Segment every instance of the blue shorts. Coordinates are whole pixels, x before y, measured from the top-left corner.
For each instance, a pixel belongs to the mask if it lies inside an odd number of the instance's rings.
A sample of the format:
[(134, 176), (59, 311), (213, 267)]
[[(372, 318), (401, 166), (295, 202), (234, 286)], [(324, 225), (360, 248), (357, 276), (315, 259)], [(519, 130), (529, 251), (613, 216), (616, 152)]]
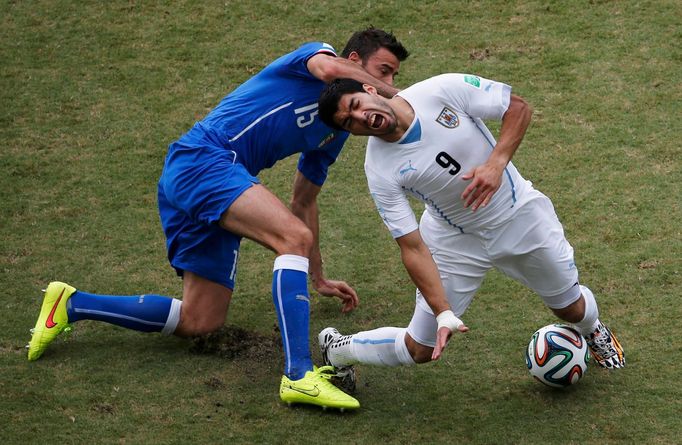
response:
[(165, 234), (169, 262), (181, 277), (185, 269), (230, 289), (234, 287), (241, 236), (228, 232), (219, 226), (220, 217), (243, 192), (255, 184), (260, 183), (258, 179), (247, 172), (243, 165), (235, 163), (236, 153), (223, 147), (212, 146), (186, 145), (177, 142), (170, 145), (158, 186), (158, 203), (161, 222)]

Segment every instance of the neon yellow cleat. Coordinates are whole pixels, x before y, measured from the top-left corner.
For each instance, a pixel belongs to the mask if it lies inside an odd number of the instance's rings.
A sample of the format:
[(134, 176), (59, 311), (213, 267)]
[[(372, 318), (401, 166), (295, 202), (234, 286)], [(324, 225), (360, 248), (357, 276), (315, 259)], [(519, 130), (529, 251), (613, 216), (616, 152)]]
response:
[(328, 380), (335, 375), (333, 367), (329, 366), (324, 366), (319, 368), (315, 367), (312, 371), (307, 371), (304, 377), (298, 380), (291, 380), (285, 376), (282, 377), (280, 389), (280, 399), (290, 405), (293, 403), (302, 403), (322, 406), (324, 410), (329, 407), (333, 408), (337, 408), (343, 411), (346, 409), (357, 409), (361, 406), (356, 399), (340, 390)]
[(67, 284), (59, 282), (51, 282), (48, 286), (45, 294), (40, 314), (35, 326), (28, 349), (28, 360), (31, 361), (38, 359), (54, 338), (65, 329), (69, 328), (66, 306), (67, 301), (76, 290)]

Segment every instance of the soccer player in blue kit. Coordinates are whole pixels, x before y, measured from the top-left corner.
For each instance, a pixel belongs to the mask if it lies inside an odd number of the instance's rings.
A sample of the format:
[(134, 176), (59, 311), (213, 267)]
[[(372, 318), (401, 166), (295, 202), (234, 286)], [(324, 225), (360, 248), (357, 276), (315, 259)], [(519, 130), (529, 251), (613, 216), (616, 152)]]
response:
[[(179, 139), (170, 145), (158, 186), (158, 203), (162, 225), (166, 236), (169, 261), (183, 279), (183, 300), (157, 295), (112, 296), (87, 293), (61, 282), (49, 283), (29, 347), (28, 360), (37, 360), (55, 337), (72, 323), (85, 319), (103, 321), (139, 331), (191, 336), (209, 333), (223, 326), (233, 291), (237, 269), (240, 242), (243, 236), (253, 240), (275, 252), (272, 293), (284, 347), (285, 367), (280, 386), (280, 398), (287, 403), (306, 403), (343, 409), (358, 409), (359, 402), (331, 384), (332, 368), (313, 366), (309, 346), (309, 302), (307, 279), (309, 274), (314, 287), (321, 295), (339, 297), (345, 313), (358, 305), (358, 295), (346, 282), (327, 279), (324, 275), (318, 241), (318, 211), (316, 198), (327, 176), (328, 167), (335, 161), (348, 136), (347, 132), (332, 129), (319, 120), (316, 102), (326, 82), (339, 77), (349, 77), (371, 85), (389, 98), (398, 91), (391, 85), (401, 62), (409, 53), (392, 34), (372, 27), (353, 34), (340, 58), (329, 44), (318, 42), (308, 43), (276, 60), (225, 97), (218, 106)], [(300, 153), (290, 210), (257, 179), (256, 174), (295, 153)]]

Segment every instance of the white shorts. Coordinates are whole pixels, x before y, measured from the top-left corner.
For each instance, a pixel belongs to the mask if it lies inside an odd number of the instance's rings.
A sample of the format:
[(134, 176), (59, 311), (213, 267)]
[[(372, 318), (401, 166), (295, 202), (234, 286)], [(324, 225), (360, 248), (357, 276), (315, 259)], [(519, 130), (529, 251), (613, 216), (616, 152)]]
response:
[[(547, 306), (554, 309), (563, 308), (575, 302), (580, 296), (578, 281), (578, 271), (574, 262), (573, 249), (565, 237), (563, 228), (548, 197), (535, 190), (531, 190), (534, 197), (518, 208), (511, 219), (494, 228), (464, 234), (432, 218), (426, 211), (422, 216), (420, 224), (420, 234), (431, 252), (439, 271), (444, 288), (454, 313), (459, 317), (465, 312), (488, 271), (495, 268), (533, 290), (541, 297)], [(417, 290), (417, 308), (408, 329), (409, 335), (419, 343), (430, 346), (435, 345), (436, 322), (431, 310), (421, 294)]]

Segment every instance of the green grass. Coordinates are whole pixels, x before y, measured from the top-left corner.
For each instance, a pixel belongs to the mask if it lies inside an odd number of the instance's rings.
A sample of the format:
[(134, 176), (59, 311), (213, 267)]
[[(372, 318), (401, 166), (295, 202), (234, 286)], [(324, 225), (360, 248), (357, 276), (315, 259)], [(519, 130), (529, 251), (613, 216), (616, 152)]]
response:
[[(3, 443), (305, 443), (322, 442), (365, 443), (674, 444), (682, 433), (681, 343), (682, 155), (679, 142), (682, 95), (682, 8), (677, 1), (314, 2), (105, 2), (65, 1), (0, 1), (0, 284), (3, 288), (0, 349), (0, 433)], [(191, 341), (137, 333), (94, 322), (79, 322), (71, 334), (57, 340), (39, 362), (27, 363), (23, 347), (39, 310), (42, 286), (57, 278), (87, 291), (118, 294), (157, 293), (180, 297), (181, 284), (168, 265), (156, 208), (156, 185), (167, 145), (200, 119), (229, 91), (278, 56), (309, 40), (326, 40), (340, 50), (351, 33), (370, 24), (393, 31), (412, 52), (397, 81), (401, 87), (442, 72), (469, 72), (506, 82), (535, 107), (534, 119), (514, 162), (526, 178), (551, 197), (575, 251), (582, 278), (597, 294), (603, 318), (617, 331), (628, 355), (628, 368), (612, 374), (592, 367), (578, 386), (557, 392), (533, 382), (526, 370), (522, 352), (534, 329), (555, 320), (534, 294), (500, 274), (492, 272), (464, 318), (472, 331), (452, 341), (442, 362), (401, 369), (361, 367), (358, 395), (363, 407), (358, 413), (341, 415), (307, 407), (285, 408), (277, 398), (282, 353), (268, 341), (257, 351), (197, 354)], [(407, 323), (412, 314), (414, 289), (401, 265), (397, 248), (382, 224), (367, 193), (362, 167), (365, 139), (351, 137), (321, 195), (322, 246), (328, 277), (348, 280), (361, 295), (361, 307), (342, 317), (335, 302), (321, 297), (313, 299), (311, 333), (332, 324), (347, 332)], [(276, 339), (270, 292), (272, 254), (251, 242), (243, 243), (239, 278), (227, 323), (251, 331), (254, 338)], [(262, 174), (262, 181), (287, 203), (295, 166), (294, 158)]]

